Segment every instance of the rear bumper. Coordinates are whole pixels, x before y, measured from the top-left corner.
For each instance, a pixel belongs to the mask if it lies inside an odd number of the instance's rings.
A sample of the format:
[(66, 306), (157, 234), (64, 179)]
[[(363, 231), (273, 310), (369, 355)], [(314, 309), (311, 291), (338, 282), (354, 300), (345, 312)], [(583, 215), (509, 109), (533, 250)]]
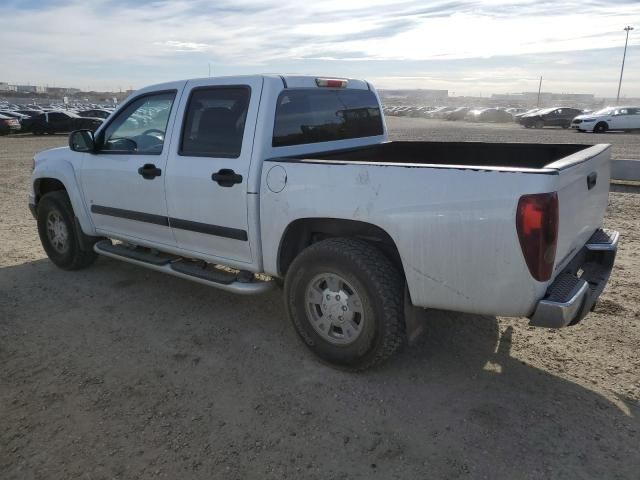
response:
[(615, 259), (619, 236), (618, 232), (599, 229), (592, 236), (583, 247), (557, 276), (553, 283), (549, 287), (545, 295), (538, 303), (533, 314), (530, 318), (529, 325), (549, 328), (559, 328), (578, 323), (593, 309), (600, 295), (607, 284)]

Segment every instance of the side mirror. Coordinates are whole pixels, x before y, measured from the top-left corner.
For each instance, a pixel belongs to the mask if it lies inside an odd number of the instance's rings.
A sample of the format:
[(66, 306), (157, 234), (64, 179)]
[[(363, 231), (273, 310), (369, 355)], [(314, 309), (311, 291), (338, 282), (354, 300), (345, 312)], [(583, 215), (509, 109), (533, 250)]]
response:
[(95, 151), (95, 141), (94, 136), (92, 131), (84, 129), (72, 131), (69, 137), (69, 147), (72, 151), (88, 153), (91, 153)]

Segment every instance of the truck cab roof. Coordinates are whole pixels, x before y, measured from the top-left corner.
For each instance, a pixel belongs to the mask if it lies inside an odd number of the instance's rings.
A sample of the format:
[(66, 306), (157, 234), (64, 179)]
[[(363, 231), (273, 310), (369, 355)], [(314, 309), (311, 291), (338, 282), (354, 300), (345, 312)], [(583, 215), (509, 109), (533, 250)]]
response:
[(193, 78), (170, 82), (156, 84), (145, 87), (137, 91), (153, 91), (174, 88), (176, 83), (193, 82), (203, 82), (207, 80), (233, 79), (241, 82), (245, 82), (253, 80), (268, 79), (282, 82), (283, 88), (322, 88), (319, 84), (319, 80), (341, 80), (346, 82), (342, 88), (370, 90), (371, 88), (368, 82), (358, 79), (332, 76), (322, 75), (268, 74), (258, 74), (254, 75), (242, 75), (224, 76)]

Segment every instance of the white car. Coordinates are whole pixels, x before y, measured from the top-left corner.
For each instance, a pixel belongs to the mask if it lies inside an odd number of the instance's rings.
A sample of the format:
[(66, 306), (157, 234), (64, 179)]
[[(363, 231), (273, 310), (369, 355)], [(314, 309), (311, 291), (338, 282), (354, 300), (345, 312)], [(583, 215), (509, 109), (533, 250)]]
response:
[(577, 116), (572, 121), (571, 128), (575, 129), (581, 132), (585, 132), (604, 133), (609, 130), (620, 130), (627, 131), (629, 130), (640, 129), (640, 107), (626, 106), (619, 106), (617, 107), (607, 107), (598, 111)]
[[(44, 249), (53, 263), (68, 271), (90, 266), (98, 254), (235, 293), (256, 294), (275, 286), (269, 277), (283, 279), (287, 312), (300, 338), (323, 360), (359, 371), (385, 359), (404, 343), (406, 329), (404, 313), (412, 306), (502, 316), (530, 317), (532, 326), (561, 327), (577, 323), (591, 310), (608, 280), (615, 257), (618, 234), (600, 229), (608, 201), (610, 170), (609, 146), (436, 142), (389, 142), (376, 91), (364, 80), (266, 75), (196, 79), (153, 86), (137, 91), (93, 133), (83, 129), (70, 134), (69, 147), (44, 151), (35, 156), (29, 201)], [(140, 113), (154, 112), (146, 125), (129, 121)]]

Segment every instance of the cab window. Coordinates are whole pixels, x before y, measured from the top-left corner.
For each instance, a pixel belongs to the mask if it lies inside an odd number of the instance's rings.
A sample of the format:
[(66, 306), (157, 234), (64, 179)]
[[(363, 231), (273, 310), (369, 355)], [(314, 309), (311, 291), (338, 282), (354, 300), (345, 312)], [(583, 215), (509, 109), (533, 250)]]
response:
[(219, 86), (215, 87), (201, 87), (193, 89), (190, 96), (183, 125), (179, 155), (184, 156), (201, 156), (231, 158), (236, 158), (240, 156), (250, 97), (250, 88), (246, 86)]
[(274, 132), (272, 142), (273, 147), (297, 145), (382, 135), (384, 133), (381, 113), (375, 94), (368, 90), (344, 89), (286, 89), (279, 96), (276, 109)]
[(143, 96), (133, 101), (111, 121), (104, 131), (100, 150), (112, 153), (143, 154), (160, 154), (163, 148), (168, 120), (175, 97), (177, 92), (173, 91)]

